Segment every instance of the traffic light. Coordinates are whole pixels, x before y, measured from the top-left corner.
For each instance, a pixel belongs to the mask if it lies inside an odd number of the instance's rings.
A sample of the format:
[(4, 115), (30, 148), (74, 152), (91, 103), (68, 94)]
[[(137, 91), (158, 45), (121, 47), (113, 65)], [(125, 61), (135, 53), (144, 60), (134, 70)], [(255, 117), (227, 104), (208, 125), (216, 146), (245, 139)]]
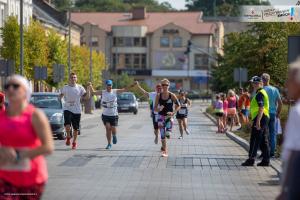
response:
[(190, 53), (191, 51), (192, 42), (189, 40), (188, 39), (187, 50), (185, 52), (186, 55)]

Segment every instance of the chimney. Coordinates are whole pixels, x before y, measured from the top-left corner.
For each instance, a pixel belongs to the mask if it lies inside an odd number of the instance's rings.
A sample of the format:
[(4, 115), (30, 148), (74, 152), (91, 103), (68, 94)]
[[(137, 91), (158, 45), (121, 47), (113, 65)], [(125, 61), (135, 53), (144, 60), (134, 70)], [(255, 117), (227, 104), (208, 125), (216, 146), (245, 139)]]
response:
[(135, 7), (137, 8), (133, 8), (132, 13), (132, 19), (135, 20), (141, 20), (146, 18), (146, 8), (144, 7)]

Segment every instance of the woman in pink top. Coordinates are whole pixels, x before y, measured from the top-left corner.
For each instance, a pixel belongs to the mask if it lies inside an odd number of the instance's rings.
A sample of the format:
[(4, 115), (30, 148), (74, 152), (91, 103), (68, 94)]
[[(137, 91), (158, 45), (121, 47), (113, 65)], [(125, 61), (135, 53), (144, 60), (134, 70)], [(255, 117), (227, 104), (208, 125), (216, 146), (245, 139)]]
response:
[(237, 104), (237, 99), (234, 91), (233, 90), (229, 90), (228, 93), (228, 98), (227, 96), (228, 104), (228, 117), (230, 120), (230, 131), (232, 131), (233, 126), (235, 119), (235, 117), (237, 113), (237, 108), (236, 110)]
[(48, 178), (46, 163), (43, 155), (51, 154), (54, 148), (50, 126), (46, 117), (42, 112), (28, 103), (31, 92), (29, 84), (27, 80), (21, 76), (15, 75), (10, 77), (4, 87), (6, 96), (8, 98), (9, 106), (7, 107), (5, 112), (0, 112), (0, 195), (0, 199), (8, 200), (17, 199), (40, 199), (46, 182)]

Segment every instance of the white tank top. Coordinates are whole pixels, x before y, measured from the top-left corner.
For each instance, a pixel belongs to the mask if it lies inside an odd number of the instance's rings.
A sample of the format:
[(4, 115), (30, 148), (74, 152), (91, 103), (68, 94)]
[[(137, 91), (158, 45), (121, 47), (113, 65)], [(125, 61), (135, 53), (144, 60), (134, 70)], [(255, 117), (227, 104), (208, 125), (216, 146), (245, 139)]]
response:
[(112, 92), (107, 92), (107, 90), (103, 90), (102, 93), (102, 98), (101, 102), (103, 109), (103, 113), (101, 114), (108, 116), (116, 116), (118, 115), (117, 102), (117, 91), (115, 90), (110, 91)]

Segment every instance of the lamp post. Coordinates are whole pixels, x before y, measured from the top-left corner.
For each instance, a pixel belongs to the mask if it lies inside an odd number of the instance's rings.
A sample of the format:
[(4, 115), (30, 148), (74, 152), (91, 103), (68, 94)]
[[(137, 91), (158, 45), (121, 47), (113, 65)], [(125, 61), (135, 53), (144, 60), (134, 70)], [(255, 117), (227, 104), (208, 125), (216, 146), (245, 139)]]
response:
[(71, 5), (70, 5), (68, 13), (68, 26), (69, 24), (68, 31), (68, 76), (70, 76), (71, 72)]
[(92, 44), (93, 43), (92, 38), (93, 32), (92, 34), (94, 24), (90, 24), (90, 39), (89, 43), (90, 51), (90, 58), (89, 62), (90, 62), (89, 70), (90, 74), (89, 73), (90, 78), (90, 82), (94, 81), (93, 80), (92, 73), (92, 65), (93, 67), (92, 58), (92, 53), (93, 49)]
[(23, 45), (24, 47), (23, 43), (24, 41), (23, 30), (23, 0), (20, 0), (20, 74), (23, 75), (24, 61), (24, 50)]

